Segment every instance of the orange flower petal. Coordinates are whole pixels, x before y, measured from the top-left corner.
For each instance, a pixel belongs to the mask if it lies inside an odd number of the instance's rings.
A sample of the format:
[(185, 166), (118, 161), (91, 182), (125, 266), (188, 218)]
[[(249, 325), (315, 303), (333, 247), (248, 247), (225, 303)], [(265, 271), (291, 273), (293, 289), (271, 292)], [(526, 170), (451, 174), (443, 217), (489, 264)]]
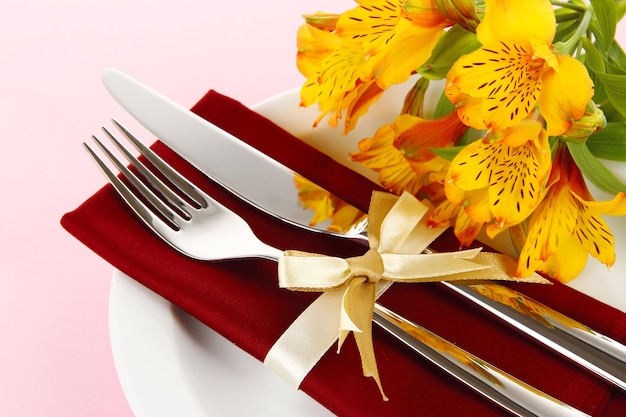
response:
[(319, 29), (307, 24), (300, 26), (297, 32), (297, 57), (296, 61), (299, 71), (307, 78), (321, 72), (321, 63), (335, 48), (343, 42), (339, 37), (331, 33)]
[(614, 237), (608, 226), (596, 210), (592, 210), (587, 204), (586, 207), (581, 209), (579, 213), (575, 230), (575, 236), (580, 246), (587, 252), (604, 264), (610, 267), (614, 264), (615, 260)]
[(427, 225), (431, 227), (446, 227), (450, 226), (458, 214), (460, 209), (460, 206), (448, 200), (445, 200), (438, 204), (435, 208), (431, 213), (427, 222)]
[(454, 112), (437, 119), (429, 120), (414, 116), (408, 115), (402, 115), (395, 119), (394, 123), (397, 128), (397, 137), (394, 143), (395, 147), (402, 151), (406, 158), (413, 162), (425, 162), (434, 158), (435, 154), (429, 148), (441, 148), (455, 145), (467, 130), (467, 126), (461, 122), (457, 114)]
[(417, 194), (428, 178), (428, 175), (414, 173), (409, 163), (400, 151), (393, 146), (393, 142), (395, 138), (395, 132), (392, 125), (387, 125), (379, 128), (374, 137), (364, 139), (359, 142), (359, 152), (350, 153), (351, 159), (379, 173), (379, 181), (383, 187), (398, 195), (405, 191), (415, 195)]
[(347, 104), (345, 126), (343, 133), (346, 134), (355, 128), (357, 122), (361, 117), (367, 113), (371, 105), (375, 103), (384, 91), (373, 81), (369, 81), (361, 84), (349, 94), (345, 97), (343, 105)]
[(480, 231), (483, 225), (484, 224), (473, 221), (462, 209), (458, 214), (454, 229), (454, 232), (457, 238), (459, 239), (461, 246), (469, 246), (475, 239), (477, 235)]

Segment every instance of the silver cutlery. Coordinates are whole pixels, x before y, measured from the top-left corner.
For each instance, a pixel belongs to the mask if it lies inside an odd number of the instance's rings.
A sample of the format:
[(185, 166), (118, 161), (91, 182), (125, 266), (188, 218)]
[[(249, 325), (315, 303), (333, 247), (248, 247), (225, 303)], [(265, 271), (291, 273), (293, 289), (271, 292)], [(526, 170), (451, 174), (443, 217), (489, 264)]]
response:
[[(302, 228), (320, 233), (334, 233), (308, 226), (311, 213), (301, 208), (293, 181), (293, 172), (273, 159), (188, 110), (117, 70), (109, 70), (104, 73), (103, 78), (106, 87), (116, 100), (140, 122), (166, 144), (210, 178), (253, 206)], [(563, 356), (626, 391), (626, 346), (524, 295), (497, 284), (488, 284), (499, 291), (509, 291), (509, 296), (519, 304), (538, 308), (530, 309), (516, 309), (479, 291), (486, 287), (457, 285), (445, 282), (441, 284)], [(346, 234), (333, 234), (346, 239), (367, 239), (358, 227)], [(543, 314), (529, 313), (542, 310)]]
[[(195, 259), (206, 260), (238, 259), (249, 257), (260, 257), (276, 261), (281, 255), (281, 251), (262, 242), (257, 238), (244, 220), (189, 182), (118, 123), (114, 121), (116, 126), (151, 164), (152, 169), (142, 163), (123, 146), (108, 129), (103, 129), (106, 135), (137, 170), (138, 176), (130, 170), (99, 140), (94, 136), (94, 141), (110, 161), (123, 175), (124, 180), (117, 176), (89, 145), (84, 146), (117, 192), (145, 225), (171, 247)], [(442, 369), (500, 406), (518, 416), (582, 416), (586, 414), (522, 382), (421, 327), (378, 305), (375, 310), (374, 322)], [(222, 237), (228, 233), (228, 240)]]

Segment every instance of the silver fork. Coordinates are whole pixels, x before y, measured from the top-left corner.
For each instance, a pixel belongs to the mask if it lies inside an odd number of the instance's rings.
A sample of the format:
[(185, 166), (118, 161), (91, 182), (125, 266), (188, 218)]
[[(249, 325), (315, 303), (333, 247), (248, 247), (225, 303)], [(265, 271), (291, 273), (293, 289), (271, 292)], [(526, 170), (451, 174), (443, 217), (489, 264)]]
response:
[[(107, 158), (123, 175), (126, 181), (117, 176), (89, 145), (82, 143), (119, 195), (149, 229), (172, 248), (194, 259), (206, 261), (255, 257), (278, 261), (283, 251), (263, 243), (257, 238), (245, 220), (225, 207), (182, 176), (120, 124), (113, 119), (114, 124), (129, 141), (150, 164), (140, 162), (108, 129), (103, 128), (104, 133), (136, 170), (137, 175), (123, 163), (96, 137), (92, 138)], [(570, 416), (581, 416), (585, 414), (500, 370), (418, 325), (405, 319), (382, 306), (375, 304), (374, 322), (440, 368), (510, 412), (519, 416), (555, 415)]]

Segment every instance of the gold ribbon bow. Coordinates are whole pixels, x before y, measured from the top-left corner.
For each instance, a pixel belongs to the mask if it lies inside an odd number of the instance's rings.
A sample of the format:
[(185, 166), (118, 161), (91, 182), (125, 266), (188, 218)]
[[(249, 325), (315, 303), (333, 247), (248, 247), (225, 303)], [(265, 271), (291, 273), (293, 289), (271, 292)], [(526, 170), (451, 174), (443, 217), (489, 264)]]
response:
[(340, 312), (338, 350), (349, 334), (353, 332), (360, 354), (364, 375), (373, 377), (385, 399), (375, 359), (372, 336), (372, 321), (377, 288), (395, 282), (426, 282), (447, 280), (480, 281), (496, 279), (537, 282), (547, 282), (537, 275), (522, 279), (514, 278), (516, 262), (508, 256), (490, 253), (482, 253), (480, 249), (431, 254), (422, 253), (445, 229), (432, 229), (425, 224), (426, 214), (430, 208), (410, 194), (406, 193), (399, 197), (388, 193), (374, 192), (370, 203), (368, 232), (370, 248), (364, 255), (346, 259), (298, 251), (286, 251), (279, 262), (279, 286), (298, 291), (339, 291), (343, 292)]

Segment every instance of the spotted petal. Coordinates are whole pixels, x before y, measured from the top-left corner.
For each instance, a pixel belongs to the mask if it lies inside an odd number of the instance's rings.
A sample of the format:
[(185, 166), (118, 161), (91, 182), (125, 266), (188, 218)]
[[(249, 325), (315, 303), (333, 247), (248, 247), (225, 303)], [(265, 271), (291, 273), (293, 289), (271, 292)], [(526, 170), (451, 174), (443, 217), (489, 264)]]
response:
[(360, 42), (367, 53), (372, 54), (378, 53), (380, 49), (382, 49), (394, 38), (398, 35), (397, 30), (397, 26), (399, 22), (406, 19), (402, 11), (402, 0), (387, 0), (381, 8), (379, 0), (357, 0), (360, 5), (342, 14), (337, 23), (337, 32), (342, 38)]
[[(356, 85), (358, 79), (357, 72), (358, 68), (366, 60), (361, 50), (357, 45), (345, 44), (335, 50), (322, 61), (321, 65), (320, 72), (312, 75), (303, 86), (301, 90), (302, 106), (309, 106), (314, 103), (333, 102), (343, 97), (345, 93), (353, 89)], [(336, 104), (327, 107), (336, 108)]]
[[(495, 45), (486, 46), (459, 59), (454, 67), (454, 78), (449, 81), (459, 93), (453, 94), (454, 90), (448, 89), (448, 96), (457, 106), (460, 112), (464, 112), (464, 103), (460, 101), (462, 94), (481, 100), (480, 115), (478, 119), (476, 114), (468, 114), (462, 117), (470, 121), (472, 127), (479, 128), (483, 125), (494, 130), (501, 130), (515, 125), (527, 117), (534, 108), (542, 88), (542, 77), (544, 70), (544, 60), (533, 61), (533, 51), (517, 44), (501, 42)], [(471, 111), (475, 112), (475, 107), (470, 107)]]
[(535, 211), (529, 223), (528, 236), (520, 254), (518, 265), (518, 275), (526, 276), (535, 271), (542, 271), (557, 279), (566, 282), (578, 276), (586, 264), (589, 253), (607, 266), (612, 265), (615, 260), (614, 237), (600, 214), (626, 215), (626, 197), (622, 192), (610, 201), (597, 202), (591, 200), (591, 196), (584, 183), (582, 175), (563, 146), (557, 150), (553, 172), (552, 185), (543, 201)]
[(588, 206), (583, 206), (578, 216), (575, 231), (575, 236), (578, 240), (580, 244), (586, 251), (605, 265), (610, 266), (615, 262), (614, 239), (613, 235), (608, 226), (602, 218), (597, 210), (593, 210)]
[[(447, 198), (455, 198), (447, 192), (451, 181), (455, 186), (467, 191), (483, 189), (488, 189), (488, 197), (491, 214), (497, 222), (488, 229), (491, 234), (496, 234), (505, 228), (523, 221), (539, 203), (544, 182), (550, 169), (550, 156), (547, 138), (544, 134), (534, 141), (530, 140), (521, 146), (513, 147), (504, 142), (491, 142), (487, 139), (474, 142), (462, 150), (452, 162), (447, 176), (446, 191)], [(471, 204), (467, 201), (463, 203), (466, 207)]]
[[(486, 2), (486, 12), (483, 20), (477, 29), (478, 40), (484, 45), (479, 49), (462, 57), (456, 62), (452, 69), (453, 76), (448, 78), (448, 87), (446, 92), (453, 103), (457, 106), (461, 118), (474, 128), (480, 129), (484, 127), (495, 130), (501, 130), (515, 125), (527, 117), (534, 108), (542, 90), (543, 74), (549, 69), (557, 69), (558, 63), (551, 46), (554, 37), (556, 25), (553, 9), (549, 0), (518, 1), (514, 0), (491, 0)], [(465, 97), (471, 97), (472, 101), (466, 102)], [(480, 108), (476, 108), (478, 99)]]
[(551, 160), (547, 135), (542, 131), (538, 139), (517, 147), (506, 146), (506, 153), (502, 154), (491, 180), (489, 191), (490, 202), (492, 206), (492, 212), (495, 218), (495, 224), (489, 226), (487, 230), (488, 234), (493, 237), (507, 227), (520, 223), (528, 217), (541, 201), (546, 180), (549, 174), (551, 166)]

